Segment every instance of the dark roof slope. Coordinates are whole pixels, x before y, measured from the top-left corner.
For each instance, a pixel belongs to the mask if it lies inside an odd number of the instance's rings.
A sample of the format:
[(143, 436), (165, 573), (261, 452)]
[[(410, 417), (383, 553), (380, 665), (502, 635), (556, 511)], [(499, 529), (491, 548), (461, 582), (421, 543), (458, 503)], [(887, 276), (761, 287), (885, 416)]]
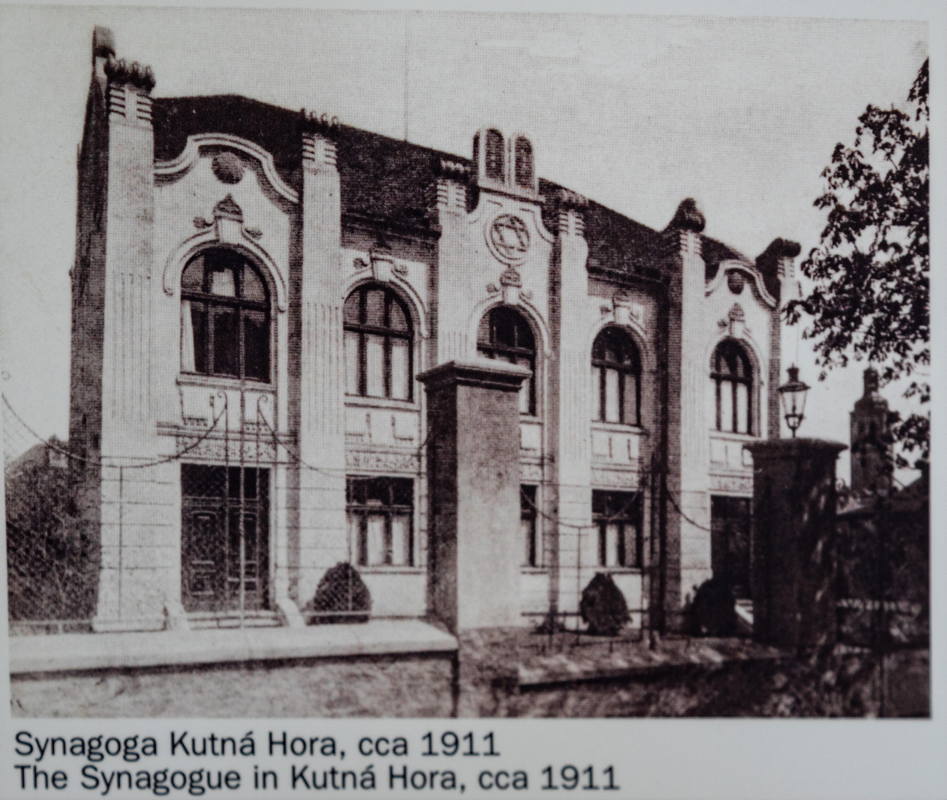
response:
[[(337, 149), (343, 213), (359, 215), (390, 224), (437, 231), (437, 218), (435, 206), (437, 171), (441, 157), (470, 167), (471, 160), (345, 125), (338, 128)], [(271, 153), (279, 173), (291, 185), (299, 185), (301, 113), (236, 95), (155, 98), (153, 112), (156, 158), (167, 161), (182, 152), (190, 135), (203, 132), (227, 133), (253, 141)], [(588, 268), (592, 271), (641, 275), (650, 278), (660, 278), (663, 267), (661, 233), (592, 201), (584, 211), (586, 235), (589, 246)], [(542, 178), (539, 183), (547, 224), (554, 222), (553, 199), (561, 187)], [(719, 262), (718, 252), (736, 253), (725, 246), (705, 236), (705, 251)]]

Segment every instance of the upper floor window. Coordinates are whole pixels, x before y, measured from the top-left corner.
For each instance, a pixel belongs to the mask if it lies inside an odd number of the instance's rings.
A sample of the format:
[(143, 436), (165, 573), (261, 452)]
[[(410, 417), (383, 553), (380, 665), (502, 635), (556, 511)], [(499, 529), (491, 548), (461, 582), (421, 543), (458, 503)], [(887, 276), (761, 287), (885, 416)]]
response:
[(203, 251), (189, 262), (183, 271), (181, 289), (181, 369), (185, 372), (270, 381), (270, 305), (266, 286), (256, 267), (239, 253), (222, 247)]
[(753, 373), (750, 360), (742, 346), (731, 340), (725, 340), (718, 345), (713, 355), (711, 367), (711, 378), (715, 395), (716, 416), (715, 425), (717, 431), (753, 434)]
[(535, 414), (535, 389), (534, 385), (535, 363), (535, 346), (533, 334), (527, 321), (519, 312), (507, 306), (499, 306), (490, 310), (481, 320), (478, 332), (478, 352), (488, 358), (500, 360), (526, 367), (533, 373), (522, 385), (519, 397), (519, 411), (524, 414)]
[(412, 326), (406, 306), (392, 290), (376, 285), (361, 286), (353, 291), (345, 302), (344, 313), (346, 376), (346, 394), (358, 396), (407, 400), (412, 399)]
[(502, 135), (498, 130), (490, 129), (486, 132), (485, 147), (485, 174), (489, 178), (500, 181), (504, 180), (505, 167), (504, 160), (504, 140)]
[(526, 188), (532, 188), (534, 178), (533, 155), (532, 146), (529, 140), (524, 137), (517, 137), (515, 144), (515, 180), (517, 185)]
[(607, 327), (598, 334), (593, 345), (592, 356), (592, 394), (594, 399), (593, 419), (598, 421), (640, 425), (640, 361), (637, 348), (627, 332), (617, 327)]

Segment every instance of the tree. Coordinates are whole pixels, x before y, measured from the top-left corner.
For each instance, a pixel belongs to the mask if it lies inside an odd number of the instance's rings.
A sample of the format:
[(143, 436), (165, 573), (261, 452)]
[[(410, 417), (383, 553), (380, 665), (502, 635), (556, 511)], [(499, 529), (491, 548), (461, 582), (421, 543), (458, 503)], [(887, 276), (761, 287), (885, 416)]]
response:
[(800, 268), (815, 285), (806, 296), (787, 305), (787, 321), (797, 323), (804, 311), (812, 320), (803, 337), (813, 340), (822, 380), (830, 369), (847, 365), (851, 357), (877, 364), (882, 382), (908, 381), (904, 395), (921, 408), (905, 418), (897, 417), (893, 430), (895, 440), (899, 445), (898, 464), (908, 466), (907, 454), (914, 454), (916, 467), (929, 462), (929, 412), (930, 388), (926, 369), (930, 361), (929, 328), (929, 224), (928, 61), (924, 62), (907, 96), (907, 110), (869, 106), (859, 118), (853, 146), (836, 145), (830, 165), (821, 173), (827, 186), (814, 205), (828, 212), (819, 245), (812, 249)]

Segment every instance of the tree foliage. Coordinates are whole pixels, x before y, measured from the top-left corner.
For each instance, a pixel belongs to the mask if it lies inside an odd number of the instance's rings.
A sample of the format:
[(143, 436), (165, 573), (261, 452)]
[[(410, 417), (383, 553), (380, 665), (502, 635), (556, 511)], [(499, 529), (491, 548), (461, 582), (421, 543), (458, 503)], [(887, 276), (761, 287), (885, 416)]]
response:
[(919, 464), (929, 460), (929, 411), (930, 389), (926, 371), (930, 361), (929, 328), (929, 223), (928, 64), (925, 60), (909, 92), (905, 109), (868, 106), (859, 119), (853, 145), (836, 144), (830, 165), (821, 173), (827, 184), (814, 205), (828, 213), (819, 245), (811, 250), (800, 269), (815, 285), (806, 296), (789, 304), (786, 319), (796, 324), (804, 311), (812, 319), (803, 336), (813, 341), (823, 380), (829, 369), (846, 366), (852, 357), (877, 364), (882, 382), (906, 381), (905, 397), (914, 399), (920, 410), (896, 421), (893, 434), (901, 447), (900, 464), (907, 465), (904, 454), (911, 453)]

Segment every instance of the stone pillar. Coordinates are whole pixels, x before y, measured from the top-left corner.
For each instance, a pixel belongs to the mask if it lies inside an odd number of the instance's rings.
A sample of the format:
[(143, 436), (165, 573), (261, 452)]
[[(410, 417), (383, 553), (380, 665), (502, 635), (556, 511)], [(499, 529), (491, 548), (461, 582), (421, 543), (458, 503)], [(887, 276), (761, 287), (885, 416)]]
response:
[(779, 438), (781, 421), (780, 402), (777, 388), (781, 381), (780, 375), (781, 365), (782, 311), (788, 303), (798, 298), (799, 294), (795, 271), (794, 258), (800, 254), (800, 245), (793, 241), (777, 237), (756, 259), (756, 265), (767, 284), (775, 293), (779, 305), (771, 312), (769, 337), (770, 341), (770, 349), (767, 382), (767, 435), (772, 439)]
[(429, 605), (434, 615), (446, 623), (453, 632), (480, 627), (517, 625), (519, 621), (519, 574), (521, 558), (519, 487), (520, 483), (518, 391), (529, 370), (497, 361), (479, 359), (444, 363), (416, 376), (426, 387), (428, 398), (428, 464), (430, 511), (428, 560)]
[[(300, 623), (289, 598), (294, 596), (301, 608), (310, 600), (325, 570), (350, 558), (345, 523), (345, 484), (343, 323), (342, 318), (344, 277), (340, 265), (341, 233), (340, 181), (336, 161), (337, 120), (305, 112), (302, 116), (302, 201), (299, 237), (300, 261), (293, 284), (299, 316), (293, 323), (295, 346), (291, 344), (292, 353), (289, 424), (298, 431), (298, 453), (304, 464), (289, 467), (287, 499), (289, 524), (285, 542), (277, 542), (276, 601), (285, 622), (291, 625)], [(304, 465), (318, 465), (318, 471)]]
[(754, 622), (754, 635), (758, 640), (785, 647), (808, 648), (826, 645), (834, 641), (836, 631), (834, 530), (836, 505), (835, 466), (838, 454), (846, 448), (843, 444), (815, 439), (778, 439), (746, 445), (754, 460), (753, 549), (752, 554)]
[(469, 168), (464, 164), (443, 158), (438, 164), (436, 208), (441, 234), (438, 241), (437, 269), (432, 272), (431, 299), (431, 328), (435, 338), (434, 347), (430, 348), (431, 364), (444, 363), (456, 358), (463, 359), (476, 348), (470, 340), (466, 326), (471, 298), (463, 291), (458, 291), (457, 278), (479, 268), (467, 261), (472, 250), (467, 244), (467, 187), (469, 179)]
[(709, 427), (706, 416), (707, 364), (702, 355), (706, 351), (707, 329), (704, 317), (705, 275), (701, 233), (706, 222), (695, 201), (689, 198), (682, 201), (665, 233), (673, 274), (669, 288), (667, 369), (668, 377), (666, 487), (672, 498), (667, 503), (667, 528), (664, 546), (664, 598), (668, 625), (678, 625), (681, 606), (692, 589), (711, 576), (709, 477)]
[(551, 577), (551, 607), (569, 611), (578, 611), (581, 590), (597, 572), (596, 563), (582, 563), (580, 548), (584, 543), (586, 554), (591, 533), (591, 490), (589, 484), (591, 465), (590, 421), (592, 414), (588, 375), (591, 355), (588, 338), (589, 326), (585, 307), (571, 299), (587, 295), (588, 273), (586, 266), (588, 247), (584, 234), (584, 211), (588, 202), (583, 196), (561, 189), (557, 197), (558, 217), (550, 309), (550, 317), (554, 340), (548, 410), (552, 428), (555, 478), (556, 504), (550, 509), (561, 524), (553, 531), (547, 556)]
[(88, 125), (100, 129), (102, 196), (94, 247), (100, 248), (98, 255), (90, 254), (91, 260), (101, 266), (101, 437), (97, 448), (103, 464), (99, 485), (101, 553), (94, 629), (102, 631), (163, 627), (168, 617), (180, 618), (180, 554), (178, 489), (179, 477), (174, 465), (139, 466), (156, 460), (160, 453), (155, 410), (157, 370), (153, 368), (154, 291), (159, 291), (154, 275), (154, 142), (151, 92), (156, 82), (150, 67), (115, 58), (112, 37), (106, 30), (97, 28), (93, 40), (93, 85), (104, 89), (100, 120), (88, 120)]

